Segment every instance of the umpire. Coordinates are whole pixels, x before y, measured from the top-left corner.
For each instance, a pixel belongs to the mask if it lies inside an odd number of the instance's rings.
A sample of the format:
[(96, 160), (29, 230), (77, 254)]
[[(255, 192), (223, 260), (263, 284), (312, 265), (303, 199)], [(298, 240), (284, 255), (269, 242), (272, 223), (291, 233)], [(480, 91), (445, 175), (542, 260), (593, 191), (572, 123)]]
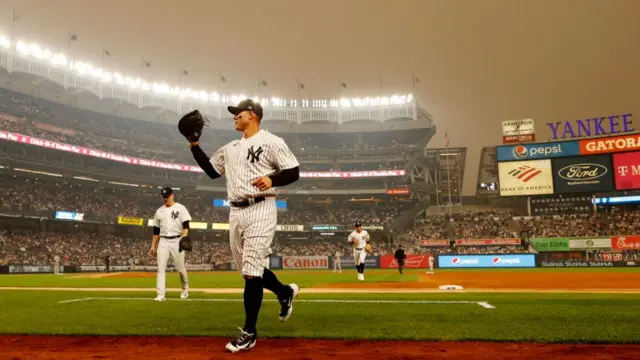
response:
[(402, 245), (398, 245), (398, 249), (395, 251), (394, 256), (395, 260), (397, 261), (399, 273), (403, 275), (403, 270), (406, 256), (404, 251), (402, 247)]

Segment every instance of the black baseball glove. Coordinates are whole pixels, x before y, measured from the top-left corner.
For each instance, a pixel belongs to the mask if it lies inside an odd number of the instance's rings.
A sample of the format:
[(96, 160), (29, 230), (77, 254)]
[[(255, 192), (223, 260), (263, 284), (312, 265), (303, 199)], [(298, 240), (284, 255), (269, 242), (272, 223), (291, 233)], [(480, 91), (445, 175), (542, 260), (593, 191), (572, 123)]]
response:
[(209, 120), (202, 115), (198, 110), (193, 110), (182, 117), (179, 122), (178, 125), (179, 132), (190, 142), (194, 142), (198, 141), (203, 132), (203, 128), (209, 123)]
[(182, 237), (179, 243), (179, 252), (186, 251), (192, 251), (192, 244), (188, 236), (184, 236), (186, 237)]

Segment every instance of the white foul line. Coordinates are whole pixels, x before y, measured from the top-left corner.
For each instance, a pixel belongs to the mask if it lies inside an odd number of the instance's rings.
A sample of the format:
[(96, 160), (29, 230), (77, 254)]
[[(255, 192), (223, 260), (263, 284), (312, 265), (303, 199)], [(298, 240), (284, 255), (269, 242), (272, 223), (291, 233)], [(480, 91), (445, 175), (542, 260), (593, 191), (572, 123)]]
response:
[[(300, 299), (295, 302), (320, 303), (352, 303), (389, 304), (475, 304), (487, 309), (493, 309), (496, 308), (487, 302), (467, 301), (463, 301), (431, 300), (349, 300), (327, 299)], [(95, 300), (119, 300), (152, 301), (152, 298), (130, 297), (91, 297), (87, 298), (82, 298), (59, 301), (58, 304), (62, 304)], [(165, 299), (168, 301), (193, 302), (240, 302), (244, 301), (243, 299), (229, 298), (193, 298), (189, 299)], [(275, 299), (264, 299), (263, 302), (279, 302)]]

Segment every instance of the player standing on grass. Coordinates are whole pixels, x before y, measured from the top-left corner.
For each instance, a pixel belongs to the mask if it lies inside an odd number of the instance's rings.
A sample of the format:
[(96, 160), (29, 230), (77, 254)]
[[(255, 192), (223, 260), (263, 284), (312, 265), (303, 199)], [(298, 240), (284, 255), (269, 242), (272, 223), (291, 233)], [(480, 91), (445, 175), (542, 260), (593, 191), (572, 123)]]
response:
[(334, 267), (333, 272), (337, 272), (342, 273), (341, 260), (341, 254), (339, 250), (336, 250), (335, 254), (334, 255)]
[(153, 239), (150, 251), (151, 256), (157, 256), (157, 296), (153, 301), (160, 302), (165, 301), (166, 283), (166, 270), (170, 255), (180, 276), (182, 290), (181, 295), (181, 299), (188, 299), (188, 277), (185, 265), (185, 252), (181, 246), (185, 241), (188, 242), (189, 224), (191, 217), (188, 211), (182, 204), (175, 202), (174, 195), (172, 188), (168, 187), (161, 190), (164, 205), (157, 210), (154, 217), (154, 228)]
[[(274, 273), (265, 267), (268, 260), (277, 223), (276, 188), (291, 184), (299, 179), (299, 163), (282, 138), (260, 129), (263, 110), (260, 104), (248, 99), (235, 106), (229, 106), (228, 110), (233, 116), (236, 130), (243, 133), (242, 139), (232, 141), (218, 150), (209, 158), (199, 146), (200, 131), (192, 137), (181, 131), (189, 141), (192, 154), (197, 163), (212, 180), (225, 174), (230, 210), (229, 220), (230, 242), (233, 258), (245, 281), (244, 295), (245, 323), (239, 336), (226, 345), (227, 351), (234, 352), (252, 349), (256, 344), (257, 334), (256, 325), (263, 298), (263, 287), (275, 293), (280, 303), (279, 319), (284, 322), (289, 318), (292, 312), (292, 302), (300, 290), (296, 284), (284, 285), (279, 281)], [(197, 122), (202, 120), (202, 115), (191, 113), (182, 118), (186, 121), (193, 120)]]
[(395, 252), (394, 257), (398, 265), (398, 269), (400, 274), (403, 274), (403, 270), (405, 262), (406, 256), (404, 250), (400, 244)]
[(353, 247), (354, 261), (358, 272), (357, 279), (364, 282), (364, 273), (366, 254), (366, 250), (365, 248), (370, 238), (368, 232), (362, 229), (362, 224), (359, 222), (355, 222), (355, 229), (348, 237), (348, 243), (352, 244)]

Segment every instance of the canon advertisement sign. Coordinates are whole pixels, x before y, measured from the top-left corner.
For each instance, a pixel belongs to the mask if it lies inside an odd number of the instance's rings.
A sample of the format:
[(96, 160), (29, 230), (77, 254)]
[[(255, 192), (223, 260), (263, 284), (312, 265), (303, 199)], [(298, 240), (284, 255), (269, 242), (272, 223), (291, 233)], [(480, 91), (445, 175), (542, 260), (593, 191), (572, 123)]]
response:
[(556, 193), (604, 192), (613, 191), (613, 175), (611, 159), (609, 155), (595, 155), (593, 156), (586, 156), (554, 159), (552, 162), (554, 177), (554, 187)]
[(613, 164), (615, 175), (615, 186), (617, 190), (627, 190), (640, 189), (640, 151), (635, 152), (623, 153), (613, 155)]
[(329, 260), (327, 256), (284, 256), (283, 259), (283, 269), (329, 269)]

